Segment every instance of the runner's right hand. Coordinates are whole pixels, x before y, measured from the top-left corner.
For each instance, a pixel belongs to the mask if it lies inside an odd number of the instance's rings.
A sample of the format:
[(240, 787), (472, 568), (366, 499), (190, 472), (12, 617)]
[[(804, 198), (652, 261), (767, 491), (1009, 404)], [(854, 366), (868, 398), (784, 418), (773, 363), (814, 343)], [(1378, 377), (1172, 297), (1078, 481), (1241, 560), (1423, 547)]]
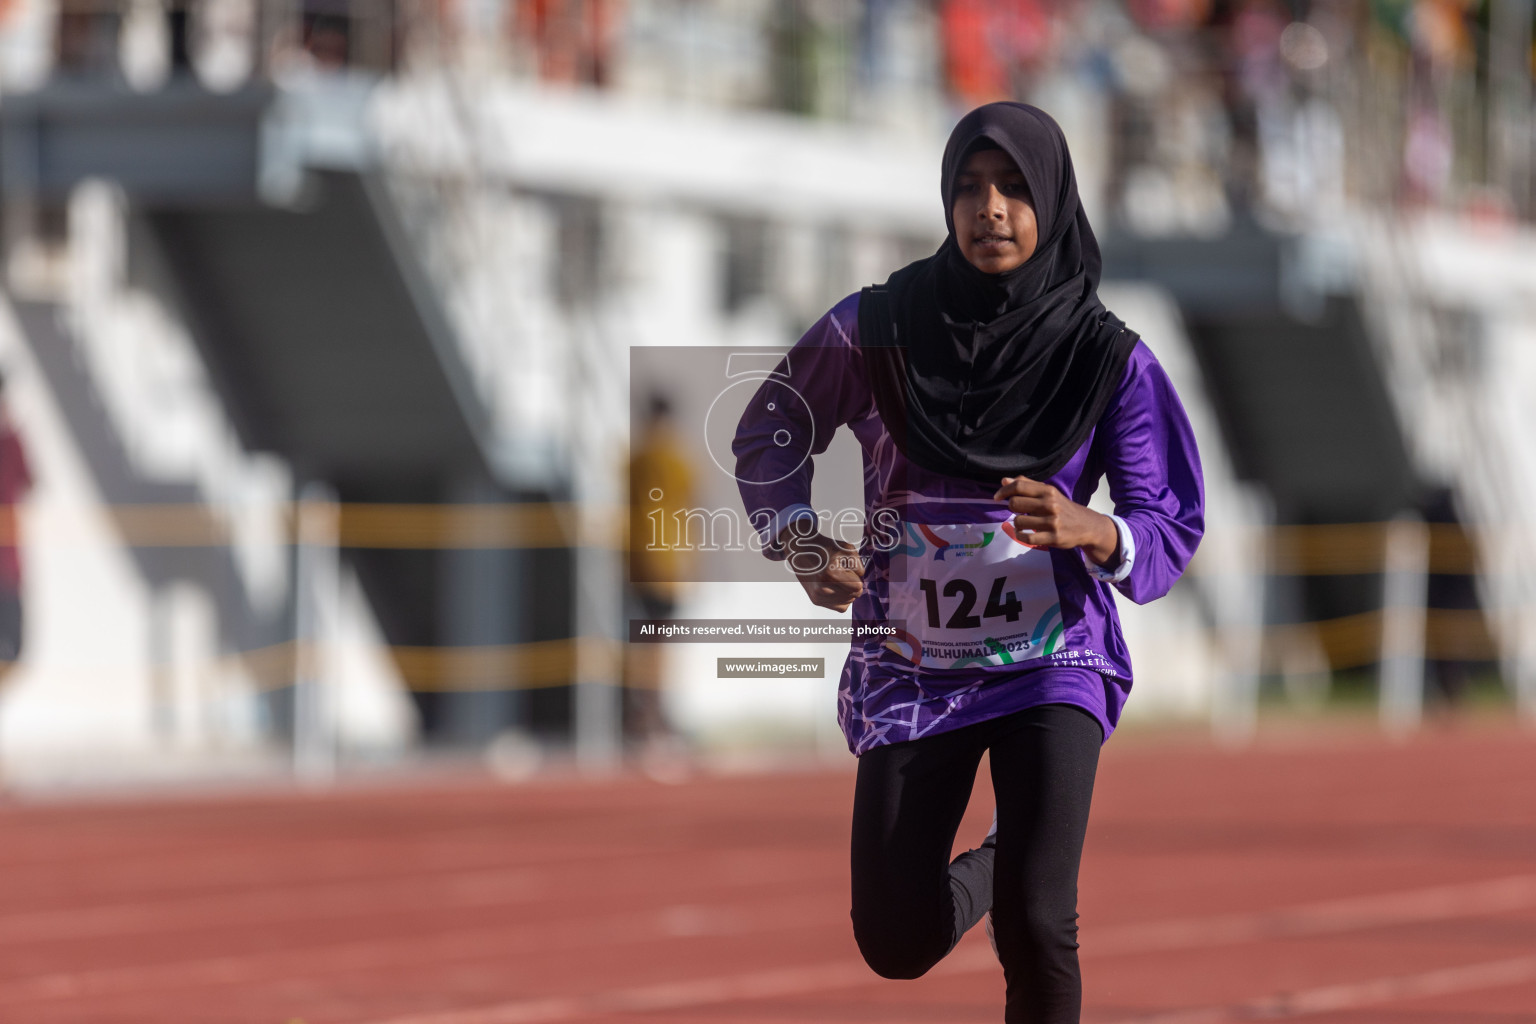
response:
[(856, 547), (818, 533), (808, 537), (800, 537), (787, 528), (780, 537), (791, 567), (814, 604), (840, 612), (846, 611), (854, 600), (863, 593), (862, 573), (863, 564)]

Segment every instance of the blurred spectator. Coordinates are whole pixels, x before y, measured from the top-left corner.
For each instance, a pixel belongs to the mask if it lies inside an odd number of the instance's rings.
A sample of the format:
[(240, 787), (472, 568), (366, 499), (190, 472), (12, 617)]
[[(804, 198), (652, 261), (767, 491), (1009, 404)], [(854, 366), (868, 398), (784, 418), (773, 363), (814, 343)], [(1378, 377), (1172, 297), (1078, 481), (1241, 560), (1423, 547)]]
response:
[(1260, 141), (1266, 134), (1272, 139), (1278, 135), (1272, 127), (1288, 81), (1280, 50), (1280, 39), (1289, 18), (1276, 0), (1245, 0), (1236, 11), (1226, 38), (1231, 81), (1227, 99), (1232, 128), (1234, 166), (1229, 180), (1235, 194), (1246, 206), (1257, 202), (1262, 193), (1261, 167), (1265, 164)]
[(1447, 196), (1454, 163), (1454, 143), (1449, 126), (1432, 103), (1421, 102), (1415, 104), (1409, 115), (1403, 156), (1404, 198), (1410, 202), (1434, 202)]
[[(261, 9), (288, 11), (282, 18), (263, 17), (263, 42), (251, 46), (255, 23), (223, 49), (276, 52), (321, 69), (392, 69), (403, 31), (415, 48), (484, 70), (725, 107), (765, 107), (807, 116), (861, 120), (922, 135), (955, 110), (1002, 98), (1088, 96), (1087, 110), (1069, 130), (1103, 137), (1107, 204), (1140, 231), (1217, 233), (1244, 207), (1292, 218), (1315, 188), (1327, 189), (1329, 201), (1465, 203), (1469, 196), (1494, 196), (1494, 208), (1529, 212), (1530, 79), (1519, 42), (1495, 62), (1494, 5), (1482, 0), (752, 0), (287, 0)], [(0, 17), (18, 25), (40, 3), (57, 4), (55, 51), (61, 74), (114, 74), (125, 0), (0, 0)], [(210, 40), (226, 21), (255, 18), (257, 0), (153, 0), (165, 10), (173, 75), (190, 69), (195, 32), (199, 76), (211, 81)]]
[(966, 107), (1008, 97), (1006, 71), (989, 38), (989, 20), (990, 6), (987, 0), (946, 0), (942, 5), (942, 24), (944, 33), (947, 80), (951, 93)]
[(942, 0), (941, 9), (948, 85), (953, 96), (967, 107), (1019, 95), (1021, 79), (1049, 54), (1053, 33), (1047, 6), (1036, 0)]
[(774, 0), (768, 29), (772, 42), (772, 103), (779, 109), (816, 117), (846, 117), (852, 108), (852, 87), (859, 73), (854, 54), (856, 38), (862, 29), (864, 0)]
[[(640, 618), (665, 619), (674, 616), (682, 586), (691, 568), (688, 552), (672, 542), (675, 529), (681, 529), (679, 515), (692, 507), (694, 485), (692, 462), (674, 427), (671, 404), (666, 395), (652, 395), (644, 423), (633, 444), (629, 466), (629, 575), (631, 600)], [(661, 645), (655, 644), (628, 644), (625, 671), (624, 723), (627, 736), (641, 748), (643, 756), (665, 747), (671, 735), (662, 708)]]
[(401, 0), (290, 0), (292, 6), (281, 9), (293, 19), (251, 16), (257, 12), (206, 0), (196, 0), (200, 17), (207, 19), (198, 30), (205, 74), (212, 35), (225, 47), (248, 51), (252, 39), (260, 36), (268, 65), (278, 74), (307, 71), (333, 72), (351, 69), (385, 74), (395, 69), (398, 61), (402, 28), (401, 10), (413, 10), (423, 15), (414, 22), (428, 46), (441, 45), (436, 33), (444, 19), (442, 9), (403, 7)]
[(348, 66), (351, 54), (352, 19), (349, 0), (305, 0), (303, 8), (302, 37), (304, 49), (312, 59), (316, 67), (322, 70), (339, 70)]
[(21, 595), (21, 568), (16, 506), (30, 490), (32, 479), (23, 444), (10, 416), (6, 399), (4, 377), (0, 374), (0, 678), (7, 674), (21, 656), (23, 635), (23, 613)]
[(55, 69), (57, 73), (72, 76), (111, 76), (118, 72), (118, 48), (123, 16), (123, 0), (59, 0), (55, 39)]
[(1232, 23), (1229, 44), (1240, 84), (1250, 102), (1261, 105), (1273, 102), (1283, 92), (1288, 80), (1282, 61), (1280, 43), (1285, 27), (1290, 21), (1288, 13), (1277, 0), (1246, 0), (1238, 9)]
[(1154, 32), (1165, 30), (1183, 30), (1202, 25), (1211, 13), (1211, 0), (1128, 0), (1129, 11), (1138, 23), (1144, 28)]
[(1467, 20), (1477, 6), (1473, 0), (1416, 0), (1408, 12), (1407, 23), (1416, 57), (1426, 63), (1437, 76), (1475, 61), (1475, 53)]
[(169, 41), (169, 57), (170, 73), (173, 78), (191, 75), (193, 70), (191, 39), (191, 25), (193, 0), (167, 0), (166, 19)]
[(524, 39), (530, 41), (537, 56), (539, 77), (545, 81), (568, 84), (590, 84), (605, 88), (612, 80), (613, 52), (624, 12), (621, 0), (517, 0), (514, 31)]
[(1452, 97), (1463, 90), (1458, 79), (1470, 71), (1475, 71), (1476, 53), (1467, 21), (1473, 12), (1469, 0), (1416, 0), (1407, 11), (1404, 24), (1412, 51), (1412, 71), (1403, 158), (1403, 197), (1410, 202), (1442, 203), (1450, 199), (1457, 147), (1451, 116)]

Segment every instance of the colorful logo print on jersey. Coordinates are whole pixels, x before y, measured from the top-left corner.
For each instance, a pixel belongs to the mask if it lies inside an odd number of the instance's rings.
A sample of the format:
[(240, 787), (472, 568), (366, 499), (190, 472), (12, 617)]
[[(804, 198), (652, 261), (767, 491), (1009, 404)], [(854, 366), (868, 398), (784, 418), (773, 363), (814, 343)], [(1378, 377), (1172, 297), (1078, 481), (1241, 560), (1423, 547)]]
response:
[(1005, 644), (989, 636), (983, 639), (979, 648), (951, 662), (949, 668), (984, 667), (999, 667), (1039, 657), (1048, 657), (1060, 649), (1064, 625), (1059, 602), (1048, 608), (1037, 621), (1027, 640), (1016, 638)]
[(922, 555), (926, 549), (923, 539), (916, 531), (912, 523), (906, 521), (903, 525), (904, 544), (892, 550), (892, 555), (915, 557)]
[(990, 544), (995, 533), (989, 530), (984, 533), (982, 541), (966, 544), (957, 544), (946, 541), (936, 535), (925, 525), (919, 524), (918, 529), (936, 549), (934, 556), (934, 561), (943, 561), (946, 554), (952, 552), (958, 557), (964, 557), (973, 554), (975, 550), (985, 547)]

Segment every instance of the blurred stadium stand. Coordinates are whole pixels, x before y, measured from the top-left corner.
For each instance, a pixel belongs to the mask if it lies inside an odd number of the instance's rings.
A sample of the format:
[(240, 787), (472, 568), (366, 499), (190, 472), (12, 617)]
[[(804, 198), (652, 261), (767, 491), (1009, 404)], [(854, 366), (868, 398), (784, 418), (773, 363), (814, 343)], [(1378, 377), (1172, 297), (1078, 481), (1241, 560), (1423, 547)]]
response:
[[(352, 673), (372, 696), (328, 726), (350, 748), (400, 749), (414, 740), (480, 747), (508, 729), (576, 743), (598, 762), (616, 753), (620, 566), (608, 522), (626, 434), (628, 347), (657, 344), (783, 345), (841, 295), (928, 251), (942, 230), (932, 174), (950, 117), (972, 104), (1012, 94), (1044, 105), (1064, 122), (1105, 247), (1107, 289), (1173, 371), (1202, 436), (1212, 497), (1211, 535), (1190, 579), (1166, 604), (1125, 611), (1140, 674), (1137, 710), (1209, 715), (1232, 737), (1249, 731), (1262, 677), (1296, 690), (1333, 671), (1406, 663), (1415, 721), (1428, 678), (1450, 693), (1487, 667), (1536, 715), (1536, 436), (1524, 398), (1536, 385), (1528, 311), (1536, 301), (1530, 0), (1454, 3), (949, 0), (800, 3), (562, 0), (442, 5), (415, 0), (215, 0), (168, 4), (0, 2), (0, 169), (9, 303), (43, 388), (91, 474), (85, 500), (109, 509), (149, 597), (187, 581), (213, 602), (217, 656), (254, 712), (242, 743), (290, 734), (298, 577), (287, 543), (291, 503), (308, 481), (324, 481), (339, 502), (339, 547), (358, 596), (343, 615), (374, 659)], [(707, 649), (673, 654), (673, 714), (693, 731), (734, 715), (829, 716), (828, 681), (798, 691), (781, 680), (722, 703)], [(66, 646), (88, 642), (63, 596), (33, 602), (61, 639), (36, 650), (8, 703), (71, 745), (69, 700), (46, 697)], [(156, 350), (218, 408), (187, 441), (153, 399), (155, 377), (122, 352)], [(709, 584), (689, 599), (704, 614), (800, 614), (793, 599)], [(179, 523), (206, 548), (145, 545), (135, 506), (202, 508)], [(1420, 593), (1438, 614), (1395, 633), (1388, 594)]]
[[(343, 501), (420, 502), (474, 494), (469, 500), (505, 501), (512, 495), (489, 482), (487, 417), (430, 285), (424, 280), (373, 167), (313, 169), (302, 164), (287, 171), (300, 193), (282, 206), (262, 200), (258, 181), (283, 173), (260, 165), (259, 135), (275, 99), (269, 88), (220, 96), (181, 84), (143, 95), (65, 80), (5, 104), (6, 185), (41, 204), (65, 204), (72, 190), (90, 178), (116, 183), (126, 203), (128, 275), (183, 318), (243, 446), (283, 457), (297, 481), (327, 480)], [(389, 643), (400, 646), (515, 643), (512, 574), (496, 570), (506, 553), (369, 552), (352, 558)], [(91, 413), (93, 470), (112, 504), (197, 500), (201, 496), (188, 486), (114, 487), (125, 473), (111, 454), (111, 428), (86, 396), (64, 411), (83, 442)], [(70, 340), (57, 334), (55, 308), (23, 307), (22, 324), (54, 386), (90, 387), (69, 358)], [(511, 711), (476, 701), (477, 714), (438, 716), (432, 695), (422, 695), (429, 733), (481, 742), (513, 722)], [(221, 637), (229, 651), (252, 650), (281, 640), (271, 621), (252, 626), (250, 608), (220, 601)], [(473, 602), (498, 601), (502, 614), (452, 615), (421, 595), (473, 589)], [(208, 573), (145, 568), (157, 587), (176, 576), (209, 586)], [(164, 551), (139, 556), (165, 563)]]

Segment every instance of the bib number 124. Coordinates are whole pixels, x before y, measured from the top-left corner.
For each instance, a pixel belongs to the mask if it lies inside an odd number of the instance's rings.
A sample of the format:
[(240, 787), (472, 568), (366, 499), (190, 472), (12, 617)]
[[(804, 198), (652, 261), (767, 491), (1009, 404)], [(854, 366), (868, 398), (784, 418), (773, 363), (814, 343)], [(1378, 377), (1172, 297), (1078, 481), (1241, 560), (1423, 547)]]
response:
[(1013, 591), (1004, 591), (1007, 581), (1006, 575), (992, 579), (985, 609), (980, 616), (972, 613), (979, 597), (977, 589), (969, 579), (953, 578), (943, 586), (943, 598), (959, 598), (946, 621), (941, 622), (940, 594), (936, 581), (922, 577), (919, 582), (925, 598), (928, 623), (929, 628), (970, 629), (980, 627), (983, 618), (1003, 618), (1010, 622), (1018, 622), (1023, 608)]

